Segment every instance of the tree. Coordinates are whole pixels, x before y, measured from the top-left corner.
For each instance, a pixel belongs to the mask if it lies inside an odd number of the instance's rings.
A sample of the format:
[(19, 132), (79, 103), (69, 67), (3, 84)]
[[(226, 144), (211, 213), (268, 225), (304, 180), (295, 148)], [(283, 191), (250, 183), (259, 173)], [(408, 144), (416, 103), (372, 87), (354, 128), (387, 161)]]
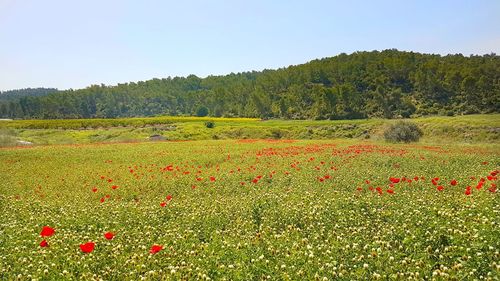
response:
[(209, 111), (207, 107), (203, 106), (199, 106), (196, 111), (196, 116), (200, 117), (204, 117), (208, 115)]

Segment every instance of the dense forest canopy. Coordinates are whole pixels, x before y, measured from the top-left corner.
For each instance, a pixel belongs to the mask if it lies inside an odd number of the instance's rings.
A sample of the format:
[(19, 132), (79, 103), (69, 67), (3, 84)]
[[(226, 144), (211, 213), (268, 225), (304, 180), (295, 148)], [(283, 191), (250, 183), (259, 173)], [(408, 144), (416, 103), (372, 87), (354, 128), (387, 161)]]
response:
[(495, 54), (466, 57), (460, 54), (444, 56), (394, 50), (359, 52), (316, 60), (304, 64), (273, 70), (256, 71), (202, 78), (195, 76), (168, 78), (120, 84), (116, 86), (93, 85), (84, 89), (60, 91), (44, 95), (30, 95), (8, 100), (0, 100), (0, 116), (6, 118), (106, 118), (163, 115), (186, 115), (299, 119), (350, 119), (376, 117), (393, 118), (427, 115), (446, 115), (500, 112), (500, 57)]
[(59, 89), (51, 88), (27, 88), (25, 89), (21, 89), (5, 91), (0, 91), (0, 101), (3, 101), (16, 100), (22, 97), (31, 96), (33, 97), (38, 96), (42, 96), (57, 92), (58, 90)]

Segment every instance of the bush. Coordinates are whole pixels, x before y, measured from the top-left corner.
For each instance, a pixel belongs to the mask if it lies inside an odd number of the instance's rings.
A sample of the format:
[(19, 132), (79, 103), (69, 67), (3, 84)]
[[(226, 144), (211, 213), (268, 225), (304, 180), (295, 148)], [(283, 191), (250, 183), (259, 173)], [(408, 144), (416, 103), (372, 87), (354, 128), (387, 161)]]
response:
[(196, 114), (196, 116), (200, 117), (204, 117), (208, 115), (209, 112), (207, 107), (203, 106), (201, 106), (197, 109)]
[(215, 127), (215, 123), (211, 121), (207, 121), (204, 123), (207, 128), (213, 128)]
[(386, 141), (395, 142), (403, 142), (407, 143), (412, 142), (417, 142), (423, 134), (421, 130), (415, 123), (411, 122), (400, 121), (391, 125), (386, 129), (384, 133), (384, 137)]

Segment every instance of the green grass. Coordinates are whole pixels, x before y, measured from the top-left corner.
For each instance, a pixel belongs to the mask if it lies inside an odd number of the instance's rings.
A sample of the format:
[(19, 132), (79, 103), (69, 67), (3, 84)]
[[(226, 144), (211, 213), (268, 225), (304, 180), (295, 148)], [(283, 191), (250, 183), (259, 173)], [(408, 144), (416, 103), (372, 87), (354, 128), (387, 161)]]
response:
[(244, 123), (258, 120), (260, 119), (248, 118), (225, 118), (203, 117), (191, 117), (169, 116), (162, 116), (160, 117), (149, 117), (127, 118), (101, 119), (61, 119), (39, 120), (36, 119), (24, 120), (0, 121), (0, 127), (23, 129), (80, 129), (99, 128), (122, 127), (139, 127), (166, 124), (192, 122), (204, 122), (208, 121), (221, 122), (244, 122)]
[[(233, 140), (43, 146), (0, 149), (0, 279), (85, 280), (159, 280), (163, 279), (262, 280), (366, 280), (379, 278), (383, 280), (409, 279), (494, 280), (499, 277), (500, 209), (498, 194), (487, 190), (498, 183), (497, 177), (486, 177), (499, 168), (499, 144), (429, 146), (421, 144), (387, 144), (380, 142), (342, 139), (338, 140)], [(40, 248), (42, 226), (55, 227), (55, 235), (45, 238), (50, 247)], [(96, 242), (95, 250), (89, 254), (82, 253), (78, 245), (88, 241)], [(163, 245), (163, 250), (153, 255), (148, 252), (153, 244)], [(390, 177), (411, 179), (411, 183), (405, 180), (390, 187)], [(107, 230), (116, 233), (114, 240), (106, 240), (103, 235)], [(480, 191), (476, 187), (481, 177), (486, 180)], [(471, 196), (464, 195), (467, 185), (473, 187)], [(382, 196), (370, 188), (381, 187)], [(173, 198), (162, 208), (168, 194)], [(430, 180), (439, 177), (436, 187)], [(454, 187), (449, 183), (454, 179), (459, 182)], [(442, 185), (445, 190), (437, 191), (437, 185)], [(75, 138), (89, 138), (78, 134)]]
[[(0, 122), (0, 128), (13, 130), (18, 139), (29, 141), (39, 145), (50, 144), (69, 144), (111, 142), (135, 142), (146, 141), (150, 135), (159, 134), (170, 140), (245, 139), (325, 139), (348, 138), (381, 140), (386, 127), (397, 120), (372, 119), (364, 120), (324, 120), (320, 121), (306, 120), (267, 120), (247, 119), (180, 117), (155, 117), (153, 118), (101, 119), (64, 120), (27, 120), (5, 121)], [(490, 115), (472, 115), (452, 117), (431, 117), (411, 119), (422, 128), (424, 135), (422, 142), (440, 142), (471, 143), (498, 142), (500, 138), (500, 113)], [(215, 128), (208, 128), (203, 124), (207, 121), (215, 122)]]

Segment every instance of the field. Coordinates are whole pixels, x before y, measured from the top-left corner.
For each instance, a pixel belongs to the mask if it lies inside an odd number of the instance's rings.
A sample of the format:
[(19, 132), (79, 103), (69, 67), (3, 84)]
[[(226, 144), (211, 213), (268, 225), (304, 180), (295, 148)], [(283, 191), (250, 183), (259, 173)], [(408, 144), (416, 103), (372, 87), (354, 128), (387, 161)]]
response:
[(208, 279), (215, 280), (367, 280), (371, 279), (394, 280), (450, 279), (455, 280), (498, 280), (500, 271), (500, 202), (497, 191), (500, 149), (498, 142), (471, 144), (387, 144), (377, 140), (360, 138), (328, 140), (221, 140), (63, 145), (0, 149), (1, 176), (0, 191), (0, 279), (26, 279), (59, 280), (63, 279), (110, 280)]
[[(149, 136), (160, 135), (169, 140), (256, 139), (325, 139), (344, 138), (381, 140), (384, 129), (390, 124), (398, 120), (373, 119), (361, 120), (264, 120), (244, 118), (172, 117), (161, 117), (112, 119), (37, 120), (24, 120), (0, 121), (0, 146), (15, 145), (16, 140), (28, 141), (38, 145), (95, 143), (110, 142), (142, 142), (147, 141)], [(450, 117), (430, 117), (411, 119), (420, 126), (424, 133), (423, 142), (431, 143), (440, 142), (483, 143), (494, 143), (500, 141), (500, 114), (491, 114), (487, 115), (473, 115)], [(207, 128), (204, 123), (210, 121), (215, 124), (214, 128)]]

